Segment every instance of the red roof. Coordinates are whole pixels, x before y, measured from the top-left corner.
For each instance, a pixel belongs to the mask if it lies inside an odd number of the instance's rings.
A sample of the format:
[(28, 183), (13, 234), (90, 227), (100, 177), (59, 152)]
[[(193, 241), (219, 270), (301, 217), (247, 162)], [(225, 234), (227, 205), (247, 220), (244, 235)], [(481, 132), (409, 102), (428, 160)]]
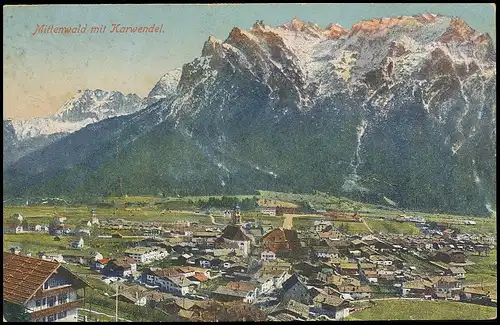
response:
[(60, 263), (51, 261), (28, 257), (4, 252), (3, 257), (3, 300), (17, 304), (24, 304), (29, 301), (51, 275), (60, 267)]
[(198, 273), (197, 271), (193, 277), (199, 281), (204, 282), (202, 281), (207, 281), (208, 279), (209, 278), (202, 273)]
[(109, 258), (102, 258), (104, 259), (100, 259), (96, 261), (103, 265), (107, 264), (111, 259)]
[(5, 222), (4, 224), (4, 228), (14, 228), (19, 227), (22, 225), (18, 222)]

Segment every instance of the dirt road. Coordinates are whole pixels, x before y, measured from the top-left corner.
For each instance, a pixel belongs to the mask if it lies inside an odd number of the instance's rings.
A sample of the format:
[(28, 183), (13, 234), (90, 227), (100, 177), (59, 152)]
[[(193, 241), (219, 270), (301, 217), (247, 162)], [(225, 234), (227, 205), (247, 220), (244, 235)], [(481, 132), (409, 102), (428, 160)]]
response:
[(361, 218), (361, 219), (365, 226), (370, 232), (371, 233), (373, 233), (373, 231), (368, 225), (365, 221), (364, 218)]
[(292, 229), (293, 225), (293, 219), (294, 215), (290, 214), (285, 214), (284, 216), (285, 218), (283, 224), (283, 228), (286, 229)]

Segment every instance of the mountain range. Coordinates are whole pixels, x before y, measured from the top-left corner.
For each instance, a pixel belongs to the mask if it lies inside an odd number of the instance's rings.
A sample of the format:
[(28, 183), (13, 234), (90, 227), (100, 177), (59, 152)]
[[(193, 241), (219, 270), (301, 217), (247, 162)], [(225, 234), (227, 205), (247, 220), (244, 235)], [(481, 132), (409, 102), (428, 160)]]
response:
[(4, 196), (65, 195), (69, 196), (173, 193), (184, 194), (248, 193), (257, 189), (303, 192), (318, 190), (371, 202), (382, 202), (385, 196), (407, 209), (486, 215), (496, 209), (496, 50), (490, 36), (474, 30), (458, 18), (428, 14), (406, 17), (380, 18), (358, 22), (348, 30), (336, 24), (323, 27), (296, 19), (281, 26), (271, 27), (258, 20), (248, 31), (235, 27), (224, 41), (210, 36), (201, 49), (201, 56), (162, 77), (146, 98), (121, 93), (86, 90), (64, 105), (55, 116), (42, 119), (48, 123), (4, 121)]

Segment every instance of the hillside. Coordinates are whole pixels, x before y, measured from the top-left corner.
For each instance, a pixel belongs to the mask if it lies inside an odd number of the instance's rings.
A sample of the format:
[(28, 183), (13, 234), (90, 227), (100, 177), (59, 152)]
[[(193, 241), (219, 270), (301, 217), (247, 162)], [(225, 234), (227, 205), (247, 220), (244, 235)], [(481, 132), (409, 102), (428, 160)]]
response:
[[(211, 36), (202, 47), (201, 57), (183, 66), (178, 82), (159, 81), (147, 102), (148, 107), (132, 114), (108, 119), (92, 124), (18, 160), (15, 165), (4, 170), (4, 196), (59, 195), (155, 194), (166, 189), (191, 194), (249, 193), (257, 189), (307, 193), (317, 190), (376, 204), (386, 195), (406, 209), (488, 215), (496, 208), (496, 51), (489, 35), (475, 31), (460, 19), (425, 13), (417, 16), (376, 19), (358, 22), (349, 31), (333, 24), (325, 28), (296, 19), (277, 28), (257, 22), (249, 31), (234, 27), (224, 42)], [(174, 91), (165, 96), (160, 91)]]

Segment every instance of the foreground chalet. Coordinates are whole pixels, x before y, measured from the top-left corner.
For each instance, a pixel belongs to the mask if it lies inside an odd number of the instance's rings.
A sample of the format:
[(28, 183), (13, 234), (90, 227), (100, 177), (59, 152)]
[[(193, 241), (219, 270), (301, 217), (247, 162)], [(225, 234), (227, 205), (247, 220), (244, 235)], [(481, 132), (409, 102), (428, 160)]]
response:
[(84, 299), (77, 297), (76, 291), (88, 286), (83, 280), (57, 262), (12, 254), (4, 252), (3, 259), (3, 297), (4, 315), (8, 315), (6, 321), (20, 321), (15, 317), (20, 317), (19, 312), (8, 312), (9, 308), (12, 311), (25, 310), (28, 321), (47, 322), (59, 321), (66, 322), (77, 322), (77, 308), (84, 308)]

